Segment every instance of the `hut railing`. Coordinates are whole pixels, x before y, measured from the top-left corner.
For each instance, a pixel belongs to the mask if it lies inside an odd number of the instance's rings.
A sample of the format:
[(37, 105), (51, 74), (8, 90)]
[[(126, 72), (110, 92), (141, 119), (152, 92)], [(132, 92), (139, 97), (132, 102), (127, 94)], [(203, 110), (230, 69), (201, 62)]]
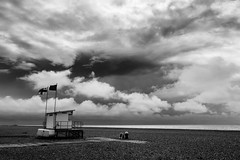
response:
[(72, 128), (77, 128), (75, 129), (80, 128), (83, 126), (83, 122), (81, 121), (73, 121), (72, 126)]
[(82, 127), (83, 126), (83, 122), (79, 121), (56, 121), (56, 129), (77, 129)]

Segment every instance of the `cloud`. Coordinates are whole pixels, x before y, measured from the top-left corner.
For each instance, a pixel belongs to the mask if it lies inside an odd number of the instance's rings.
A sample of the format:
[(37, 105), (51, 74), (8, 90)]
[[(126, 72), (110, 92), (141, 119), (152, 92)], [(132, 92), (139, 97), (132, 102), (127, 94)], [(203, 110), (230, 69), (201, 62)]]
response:
[(9, 73), (10, 72), (9, 69), (0, 69), (0, 73)]
[[(237, 21), (238, 17), (234, 11), (237, 11), (238, 2), (230, 3), (226, 1), (218, 2), (201, 3), (197, 1), (176, 1), (170, 0), (162, 2), (157, 2), (152, 0), (141, 3), (137, 3), (134, 1), (105, 1), (104, 3), (96, 1), (90, 1), (86, 2), (80, 1), (66, 1), (62, 0), (57, 2), (55, 1), (48, 2), (44, 1), (23, 1), (19, 2), (11, 1), (1, 1), (1, 10), (0, 14), (3, 21), (1, 24), (3, 29), (0, 31), (2, 56), (15, 61), (19, 58), (47, 59), (51, 61), (55, 64), (62, 64), (68, 67), (72, 65), (79, 51), (104, 51), (104, 53), (112, 55), (124, 54), (128, 54), (132, 55), (136, 54), (153, 55), (155, 58), (156, 53), (161, 55), (166, 53), (165, 49), (158, 50), (163, 46), (167, 46), (170, 37), (178, 37), (179, 40), (170, 41), (170, 46), (177, 45), (172, 51), (182, 44), (176, 45), (183, 40), (185, 34), (205, 31), (207, 29), (211, 30), (215, 28), (220, 24), (224, 28), (231, 26), (238, 26)], [(201, 38), (201, 36), (194, 36), (195, 40)], [(227, 9), (222, 9), (222, 6), (227, 6)], [(185, 46), (188, 48), (193, 44)], [(169, 51), (171, 47), (166, 47)], [(230, 20), (224, 21), (230, 18)]]
[[(45, 107), (46, 103), (44, 99), (43, 101), (40, 96), (34, 96), (30, 98), (26, 99), (16, 99), (10, 96), (5, 96), (7, 97), (1, 97), (0, 100), (0, 114), (3, 115), (13, 115), (15, 116), (19, 114), (20, 115), (43, 115), (45, 111)], [(78, 105), (74, 100), (73, 98), (65, 98), (63, 99), (58, 99), (57, 102), (57, 108), (58, 112), (60, 110), (77, 109), (76, 108)], [(53, 98), (49, 98), (48, 101), (48, 112), (52, 112), (53, 110), (54, 102), (55, 100)]]
[(75, 95), (84, 95), (91, 98), (99, 98), (108, 99), (112, 98), (115, 92), (115, 88), (106, 83), (100, 82), (95, 78), (94, 78), (91, 80), (83, 82), (83, 79), (81, 78), (75, 78), (71, 85), (72, 87), (73, 88), (69, 91)]
[[(229, 112), (238, 112), (239, 96), (239, 44), (240, 40), (239, 27), (240, 14), (238, 9), (240, 5), (239, 1), (214, 1), (183, 0), (179, 1), (171, 0), (162, 1), (148, 0), (140, 3), (134, 0), (130, 1), (107, 0), (102, 3), (96, 0), (84, 1), (67, 1), (63, 0), (55, 1), (28, 1), (2, 0), (0, 4), (0, 52), (0, 60), (9, 61), (8, 65), (3, 65), (1, 72), (6, 73), (8, 68), (16, 75), (13, 79), (19, 79), (29, 82), (37, 89), (58, 83), (60, 90), (74, 97), (80, 96), (91, 99), (83, 103), (95, 109), (100, 107), (104, 111), (113, 111), (117, 105), (134, 114), (147, 114), (170, 111), (169, 107), (175, 112), (205, 113), (206, 109), (212, 111), (210, 106), (219, 107), (216, 113)], [(38, 61), (47, 60), (51, 67), (40, 66)], [(96, 103), (95, 99), (101, 99), (105, 104)], [(98, 79), (89, 77), (93, 71)], [(113, 99), (120, 103), (113, 102)]]
[(39, 89), (44, 87), (48, 87), (49, 85), (58, 84), (58, 89), (60, 89), (65, 86), (68, 86), (71, 82), (69, 78), (67, 77), (69, 76), (71, 72), (68, 70), (64, 70), (66, 71), (53, 72), (55, 71), (43, 71), (36, 73), (34, 73), (30, 75), (23, 77), (22, 77), (19, 79), (24, 80), (28, 81), (33, 84), (34, 88), (35, 89)]
[(188, 100), (185, 102), (181, 102), (173, 104), (174, 110), (182, 112), (199, 113), (205, 113), (209, 110), (205, 107), (207, 106), (202, 105), (202, 104), (197, 102), (193, 100)]
[[(188, 106), (189, 102), (193, 103), (198, 102), (198, 104), (199, 108), (203, 108), (204, 104), (213, 104), (217, 105), (222, 106), (223, 103), (226, 108), (233, 105), (239, 102), (237, 94), (240, 90), (238, 83), (235, 83), (240, 71), (238, 66), (232, 63), (229, 63), (220, 58), (216, 58), (211, 60), (207, 63), (203, 65), (194, 65), (186, 67), (182, 69), (177, 82), (172, 85), (167, 86), (155, 91), (153, 94), (168, 100), (168, 101), (175, 98), (181, 97), (182, 100), (187, 102), (177, 103), (177, 106), (185, 104)], [(228, 111), (234, 112), (233, 108)], [(237, 108), (235, 111), (238, 112)]]
[(0, 98), (0, 106), (1, 114), (6, 114), (10, 115), (21, 114), (26, 113), (24, 114), (39, 113), (44, 113), (44, 104), (39, 96), (33, 96), (32, 98), (28, 99), (15, 99), (9, 96), (6, 97)]
[[(185, 116), (160, 116), (155, 114), (150, 116), (143, 112), (139, 117), (139, 114), (133, 114), (132, 111), (134, 109), (129, 108), (126, 104), (118, 103), (113, 104), (111, 110), (105, 105), (97, 104), (89, 100), (84, 101), (78, 105), (73, 98), (65, 98), (63, 99), (57, 99), (57, 110), (62, 110), (75, 109), (74, 116), (74, 120), (84, 120), (85, 124), (117, 124), (130, 124), (180, 124), (189, 124), (190, 121), (194, 124), (207, 124), (210, 122), (218, 124), (230, 124), (235, 123), (239, 118), (236, 116), (218, 115), (212, 116), (201, 114), (188, 114)], [(40, 124), (43, 119), (45, 107), (45, 100), (43, 100), (38, 96), (34, 96), (28, 99), (16, 99), (9, 96), (7, 97), (0, 97), (0, 115), (1, 123), (5, 123), (5, 121), (15, 123), (13, 124), (20, 123), (21, 121), (25, 122), (22, 124)], [(54, 98), (50, 98), (48, 101), (48, 113), (53, 111)], [(200, 111), (190, 107), (190, 110), (194, 109), (195, 112), (200, 113)]]
[[(109, 117), (114, 116), (127, 116), (138, 115), (139, 113), (134, 103), (130, 104), (132, 105), (127, 105), (123, 103), (112, 103), (110, 109), (109, 105), (97, 104), (90, 100), (86, 100), (79, 104), (75, 102), (76, 101), (72, 98), (65, 98), (61, 99), (57, 99), (57, 111), (67, 110), (71, 109), (75, 109), (76, 110), (75, 115), (76, 117), (81, 116), (105, 116)], [(8, 116), (25, 115), (43, 115), (45, 111), (45, 100), (42, 100), (40, 96), (34, 96), (28, 99), (15, 99), (9, 96), (5, 97), (1, 97), (0, 100), (0, 115)], [(154, 99), (151, 103), (149, 99), (147, 103), (141, 104), (139, 101), (137, 104), (142, 106), (138, 110), (143, 113), (140, 114), (143, 115), (153, 114), (153, 111), (149, 110), (152, 108), (150, 108), (154, 101)], [(56, 101), (52, 98), (48, 98), (48, 112), (52, 112), (54, 107), (54, 101)], [(144, 109), (144, 105), (147, 105)], [(147, 112), (142, 112), (144, 111), (149, 111)]]
[[(68, 95), (76, 97), (77, 96), (86, 96), (89, 100), (99, 98), (104, 100), (105, 104), (100, 104), (93, 105), (93, 102), (88, 101), (84, 102), (91, 107), (89, 108), (96, 108), (95, 105), (99, 108), (104, 108), (108, 110), (108, 114), (115, 114), (123, 111), (127, 111), (135, 115), (139, 114), (148, 115), (154, 114), (155, 112), (159, 113), (164, 109), (170, 108), (170, 104), (165, 101), (163, 101), (156, 96), (152, 95), (148, 95), (144, 93), (139, 93), (135, 92), (131, 93), (124, 93), (115, 89), (115, 88), (107, 83), (102, 82), (98, 81), (98, 78), (94, 78), (89, 80), (85, 80), (84, 78), (77, 77), (72, 80), (69, 78), (70, 70), (56, 72), (48, 71), (50, 72), (44, 71), (40, 72), (21, 78), (22, 80), (26, 80), (33, 84), (34, 88), (38, 89), (42, 87), (50, 85), (49, 83), (53, 84), (54, 80), (58, 80), (58, 88), (61, 89), (64, 85), (68, 88), (64, 90)], [(125, 108), (124, 110), (118, 109), (120, 105)], [(115, 102), (118, 101), (118, 103)]]
[(133, 93), (129, 94), (118, 92), (118, 94), (117, 96), (124, 101), (128, 101), (127, 106), (129, 111), (135, 114), (151, 115), (154, 113), (158, 113), (162, 111), (164, 109), (169, 109), (171, 105), (167, 103), (169, 102), (163, 101), (156, 96), (150, 96), (146, 94), (138, 93)]
[(37, 66), (35, 64), (23, 61), (22, 62), (18, 64), (18, 65), (13, 68), (17, 69), (26, 70), (30, 70), (35, 67)]
[(106, 56), (100, 54), (102, 53), (81, 53), (77, 58), (74, 63), (72, 67), (72, 72), (73, 76), (85, 76), (89, 75), (93, 70), (96, 75), (96, 76), (100, 77), (112, 75), (123, 75), (138, 74), (138, 72), (142, 73), (145, 71), (153, 70), (158, 68), (160, 66), (156, 62), (149, 59), (144, 56), (137, 55), (133, 56), (132, 55)]
[[(93, 79), (82, 83), (80, 79), (79, 82), (76, 78), (73, 82), (73, 87), (70, 91), (69, 94), (73, 93), (75, 96), (78, 95), (83, 95), (88, 97), (89, 98), (101, 98), (107, 101), (110, 101), (109, 105), (104, 107), (105, 108), (109, 108), (109, 112), (107, 113), (111, 114), (112, 110), (116, 110), (115, 108), (116, 104), (119, 105), (125, 106), (130, 113), (134, 114), (143, 114), (150, 115), (156, 112), (160, 112), (164, 109), (167, 109), (171, 106), (165, 101), (163, 101), (156, 96), (150, 96), (146, 94), (142, 93), (136, 93), (138, 92), (130, 93), (130, 94), (115, 90), (115, 88), (106, 83), (97, 81), (97, 79)], [(111, 103), (112, 100), (117, 100), (122, 101), (122, 105), (121, 103)]]
[(110, 109), (108, 105), (96, 104), (90, 100), (85, 100), (87, 101), (84, 101), (79, 105), (76, 113), (80, 115), (97, 116), (109, 117), (118, 116), (128, 116), (132, 114), (129, 114), (129, 111), (125, 104), (121, 103), (116, 103), (112, 104), (111, 109)]

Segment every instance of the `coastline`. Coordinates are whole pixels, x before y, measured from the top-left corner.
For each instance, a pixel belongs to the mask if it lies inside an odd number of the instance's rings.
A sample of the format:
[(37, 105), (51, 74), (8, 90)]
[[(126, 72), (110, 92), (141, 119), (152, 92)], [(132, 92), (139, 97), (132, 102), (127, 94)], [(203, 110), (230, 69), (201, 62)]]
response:
[[(162, 130), (197, 130), (222, 131), (240, 131), (240, 125), (83, 125), (83, 128), (91, 128), (114, 129), (141, 129)], [(42, 125), (5, 125), (7, 126), (11, 126), (28, 127), (42, 127)]]

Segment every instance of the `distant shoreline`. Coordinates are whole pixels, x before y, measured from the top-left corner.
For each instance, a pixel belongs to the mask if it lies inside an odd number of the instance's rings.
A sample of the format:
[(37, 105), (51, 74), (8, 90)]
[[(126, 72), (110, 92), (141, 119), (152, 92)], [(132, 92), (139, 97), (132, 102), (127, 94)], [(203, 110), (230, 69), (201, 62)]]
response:
[[(103, 128), (110, 129), (144, 129), (149, 130), (147, 129), (156, 130), (201, 130), (220, 131), (240, 131), (240, 125), (84, 125), (83, 128), (100, 128), (105, 129)], [(41, 125), (0, 125), (1, 126), (11, 126), (28, 127), (44, 127)]]

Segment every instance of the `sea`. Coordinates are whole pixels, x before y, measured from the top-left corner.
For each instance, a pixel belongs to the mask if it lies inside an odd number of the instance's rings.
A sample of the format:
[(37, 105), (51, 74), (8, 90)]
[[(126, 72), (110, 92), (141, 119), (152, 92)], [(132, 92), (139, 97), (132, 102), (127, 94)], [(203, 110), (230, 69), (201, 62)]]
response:
[(240, 125), (84, 125), (84, 127), (95, 128), (123, 128), (146, 129), (173, 129), (190, 130), (211, 130), (228, 131), (240, 131)]
[[(111, 128), (128, 129), (166, 129), (170, 130), (168, 129), (189, 130), (209, 130), (226, 131), (240, 131), (240, 125), (84, 125), (83, 128)], [(41, 125), (17, 125), (20, 126), (37, 126), (41, 127)]]

